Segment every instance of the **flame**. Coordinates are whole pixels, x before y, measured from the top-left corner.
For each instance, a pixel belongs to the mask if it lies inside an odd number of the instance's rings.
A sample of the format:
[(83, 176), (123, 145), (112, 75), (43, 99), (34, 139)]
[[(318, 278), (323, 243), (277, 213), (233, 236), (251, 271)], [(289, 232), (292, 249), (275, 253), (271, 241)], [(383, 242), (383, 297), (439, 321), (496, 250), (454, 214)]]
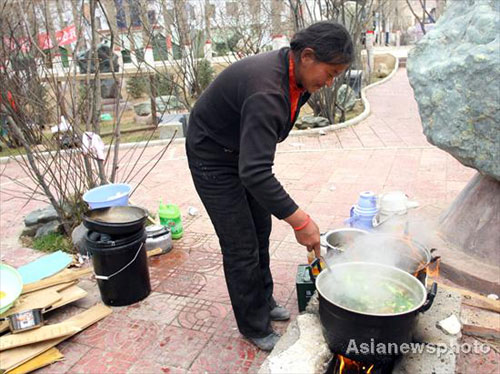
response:
[(370, 374), (375, 364), (373, 364), (367, 368), (363, 363), (352, 360), (342, 356), (343, 355), (338, 355), (339, 360), (340, 364), (339, 367), (338, 374), (349, 374), (353, 373), (358, 374)]
[(340, 356), (340, 363), (339, 374), (342, 374), (343, 372), (343, 371), (345, 364), (343, 356)]
[(440, 258), (438, 258), (434, 263), (429, 265), (427, 268), (427, 275), (432, 278), (436, 278), (439, 277), (440, 267)]
[[(439, 277), (439, 268), (440, 258), (437, 258), (434, 263), (428, 264), (423, 260), (419, 263), (417, 271), (412, 275), (417, 276), (421, 269), (425, 269), (426, 274), (430, 277), (435, 278)], [(419, 249), (416, 245), (412, 240), (410, 233), (405, 233), (405, 235), (401, 238), (404, 243), (410, 248), (413, 253), (420, 257), (420, 253)]]

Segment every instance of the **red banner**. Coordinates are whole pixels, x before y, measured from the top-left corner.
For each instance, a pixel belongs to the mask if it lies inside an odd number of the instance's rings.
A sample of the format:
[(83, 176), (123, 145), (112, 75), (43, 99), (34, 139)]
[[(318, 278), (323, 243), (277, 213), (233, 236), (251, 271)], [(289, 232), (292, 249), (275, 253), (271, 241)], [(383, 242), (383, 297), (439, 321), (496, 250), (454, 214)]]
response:
[[(58, 46), (67, 45), (77, 41), (76, 28), (74, 24), (56, 32), (56, 41)], [(48, 34), (49, 33), (40, 33), (38, 36), (38, 42), (41, 49), (49, 49), (53, 48), (53, 44)]]

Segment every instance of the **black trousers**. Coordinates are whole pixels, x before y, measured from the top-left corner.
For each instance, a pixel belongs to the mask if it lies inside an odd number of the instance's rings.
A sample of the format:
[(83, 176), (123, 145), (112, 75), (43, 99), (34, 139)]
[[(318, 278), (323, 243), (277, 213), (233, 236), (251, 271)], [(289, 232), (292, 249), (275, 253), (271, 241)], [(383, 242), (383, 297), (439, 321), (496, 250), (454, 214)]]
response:
[(216, 231), (222, 251), (224, 272), (232, 306), (239, 330), (245, 336), (258, 338), (266, 336), (273, 331), (270, 324), (270, 310), (277, 305), (272, 297), (273, 289), (273, 282), (270, 269), (269, 240), (271, 229), (271, 215), (253, 197), (242, 184), (238, 175), (238, 152), (225, 149), (208, 138), (198, 139), (194, 145), (187, 137), (186, 148), (189, 165), (195, 187), (207, 211)]

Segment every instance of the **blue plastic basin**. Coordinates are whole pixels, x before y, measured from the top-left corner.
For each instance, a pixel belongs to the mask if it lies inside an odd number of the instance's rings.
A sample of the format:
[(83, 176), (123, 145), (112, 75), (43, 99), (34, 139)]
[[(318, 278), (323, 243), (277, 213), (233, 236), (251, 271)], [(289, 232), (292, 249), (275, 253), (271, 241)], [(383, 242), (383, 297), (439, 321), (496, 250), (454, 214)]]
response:
[(128, 205), (129, 194), (131, 190), (131, 186), (127, 184), (120, 183), (118, 184), (109, 184), (97, 187), (90, 190), (86, 192), (83, 196), (83, 200), (88, 203), (91, 209), (95, 209), (116, 206), (124, 206)]

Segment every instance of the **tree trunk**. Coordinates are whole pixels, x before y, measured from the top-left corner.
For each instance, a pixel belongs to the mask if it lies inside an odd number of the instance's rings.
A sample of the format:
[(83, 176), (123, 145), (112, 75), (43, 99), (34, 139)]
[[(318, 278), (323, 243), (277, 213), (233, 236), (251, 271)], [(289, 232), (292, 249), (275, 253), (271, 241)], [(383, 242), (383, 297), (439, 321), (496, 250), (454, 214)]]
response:
[(498, 260), (498, 248), (500, 241), (500, 181), (478, 173), (471, 180), (440, 219), (440, 230), (449, 242), (455, 245), (467, 253), (489, 261)]

